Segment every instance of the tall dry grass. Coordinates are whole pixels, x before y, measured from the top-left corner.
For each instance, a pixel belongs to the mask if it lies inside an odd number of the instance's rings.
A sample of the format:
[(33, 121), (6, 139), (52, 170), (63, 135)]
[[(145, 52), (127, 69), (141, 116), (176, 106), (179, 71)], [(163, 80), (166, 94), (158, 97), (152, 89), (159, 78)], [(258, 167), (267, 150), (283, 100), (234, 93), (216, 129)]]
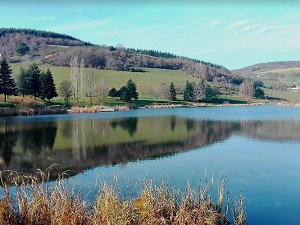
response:
[[(194, 225), (213, 225), (228, 224), (226, 216), (221, 213), (219, 201), (215, 207), (208, 193), (211, 183), (206, 184), (204, 189), (192, 188), (190, 184), (187, 184), (186, 191), (182, 192), (174, 187), (169, 187), (168, 182), (164, 181), (158, 184), (151, 180), (140, 183), (137, 196), (122, 197), (121, 191), (115, 183), (112, 184), (105, 182), (100, 186), (98, 193), (93, 202), (87, 201), (85, 196), (79, 191), (77, 186), (64, 180), (65, 174), (61, 174), (55, 182), (47, 183), (49, 176), (49, 170), (45, 172), (39, 171), (32, 175), (20, 174), (13, 171), (3, 171), (0, 175), (1, 179), (2, 193), (0, 203), (0, 224), (6, 225), (53, 225), (64, 225), (68, 224), (79, 225), (101, 224), (114, 225), (144, 225), (148, 224), (159, 225), (170, 225), (168, 224), (181, 225), (185, 224)], [(242, 215), (241, 209), (239, 206), (235, 212), (239, 222), (233, 224), (239, 225), (244, 224), (245, 219)], [(243, 198), (239, 198), (239, 203), (243, 202)], [(11, 186), (14, 186), (14, 192), (11, 191)]]

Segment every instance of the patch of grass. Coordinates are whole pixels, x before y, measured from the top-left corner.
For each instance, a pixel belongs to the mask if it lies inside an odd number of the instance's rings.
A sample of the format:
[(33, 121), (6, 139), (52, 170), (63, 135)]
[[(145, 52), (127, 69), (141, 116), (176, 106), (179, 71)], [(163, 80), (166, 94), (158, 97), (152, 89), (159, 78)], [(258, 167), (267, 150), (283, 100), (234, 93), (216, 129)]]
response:
[(300, 100), (300, 92), (289, 90), (285, 91), (281, 91), (270, 89), (263, 88), (263, 90), (268, 97), (275, 100), (285, 100), (295, 102), (299, 102)]
[(215, 99), (213, 99), (211, 103), (216, 104), (225, 104), (223, 103), (232, 104), (244, 104), (249, 103), (246, 100), (240, 99), (235, 95), (229, 94), (231, 95), (220, 95)]
[[(159, 185), (150, 180), (136, 184), (138, 196), (129, 196), (125, 198), (121, 195), (121, 190), (116, 180), (111, 184), (106, 182), (102, 182), (95, 200), (91, 202), (78, 190), (76, 185), (62, 179), (66, 176), (66, 174), (58, 175), (58, 180), (52, 184), (46, 183), (51, 175), (55, 172), (51, 166), (45, 173), (39, 170), (34, 175), (21, 175), (14, 171), (0, 172), (0, 183), (4, 191), (2, 194), (0, 202), (0, 223), (13, 225), (16, 224), (41, 224), (45, 225), (56, 224), (60, 225), (69, 224), (87, 225), (92, 224), (126, 224), (130, 225), (147, 224), (173, 224), (178, 225), (185, 224), (194, 225), (198, 224), (209, 225), (218, 225), (227, 220), (225, 215), (221, 214), (212, 201), (209, 194), (213, 179), (200, 188), (192, 189), (188, 182), (185, 193), (180, 191), (174, 187), (170, 187), (168, 181), (163, 180)], [(233, 224), (242, 225), (245, 221), (245, 217), (238, 215), (239, 222)], [(16, 190), (15, 194), (10, 192), (10, 185), (15, 185)], [(239, 204), (236, 212), (240, 215), (246, 215), (240, 212), (241, 209)]]

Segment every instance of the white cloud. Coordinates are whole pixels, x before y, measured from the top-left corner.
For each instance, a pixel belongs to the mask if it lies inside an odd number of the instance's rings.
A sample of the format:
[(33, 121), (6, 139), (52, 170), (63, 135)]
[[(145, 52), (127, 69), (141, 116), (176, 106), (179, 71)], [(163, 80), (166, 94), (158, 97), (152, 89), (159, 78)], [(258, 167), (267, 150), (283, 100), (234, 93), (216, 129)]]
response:
[(234, 28), (242, 26), (246, 24), (247, 23), (249, 22), (246, 20), (242, 20), (244, 21), (238, 21), (230, 25), (229, 28)]
[(216, 19), (218, 20), (214, 20), (208, 23), (207, 26), (210, 27), (219, 25), (223, 23), (224, 21), (221, 19)]

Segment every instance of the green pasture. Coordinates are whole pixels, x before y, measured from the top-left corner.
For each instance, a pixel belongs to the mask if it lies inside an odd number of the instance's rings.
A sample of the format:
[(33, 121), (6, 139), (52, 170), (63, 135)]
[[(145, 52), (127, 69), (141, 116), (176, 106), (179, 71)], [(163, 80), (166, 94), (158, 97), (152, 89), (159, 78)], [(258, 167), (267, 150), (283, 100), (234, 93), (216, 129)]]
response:
[[(129, 79), (132, 79), (137, 85), (137, 89), (140, 98), (148, 98), (152, 97), (153, 89), (155, 86), (159, 86), (161, 90), (162, 94), (161, 98), (165, 98), (165, 94), (168, 90), (170, 86), (171, 82), (173, 82), (177, 91), (183, 90), (185, 86), (187, 80), (191, 81), (197, 81), (197, 79), (181, 71), (175, 70), (170, 70), (150, 68), (142, 68), (142, 72), (129, 72), (123, 71), (107, 70), (93, 69), (94, 77), (96, 85), (102, 77), (107, 83), (109, 90), (113, 87), (119, 89), (126, 84)], [(39, 66), (41, 70), (47, 70), (48, 67), (52, 73), (56, 86), (57, 88), (63, 80), (70, 80), (70, 67), (62, 67), (40, 64)], [(13, 76), (17, 77), (20, 72), (21, 67), (26, 68), (30, 65), (30, 63), (26, 64), (25, 62), (22, 63), (11, 63), (10, 65), (13, 72)], [(86, 77), (86, 81), (88, 81), (88, 75), (91, 69), (87, 68), (84, 71)]]

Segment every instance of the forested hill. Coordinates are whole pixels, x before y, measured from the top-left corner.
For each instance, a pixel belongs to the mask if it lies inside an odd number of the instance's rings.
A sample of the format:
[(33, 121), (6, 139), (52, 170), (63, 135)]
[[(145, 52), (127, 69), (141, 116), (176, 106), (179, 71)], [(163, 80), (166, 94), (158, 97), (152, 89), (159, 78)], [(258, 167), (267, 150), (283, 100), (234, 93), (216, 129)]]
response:
[(39, 58), (42, 62), (59, 66), (69, 66), (71, 58), (75, 56), (83, 60), (86, 66), (91, 66), (95, 68), (129, 71), (133, 71), (140, 70), (141, 67), (169, 69), (174, 70), (181, 70), (195, 77), (203, 77), (210, 81), (222, 82), (241, 83), (241, 78), (233, 77), (230, 71), (224, 67), (219, 65), (203, 61), (177, 56), (175, 54), (162, 52), (153, 50), (127, 49), (121, 45), (114, 46), (99, 46), (84, 42), (71, 36), (47, 31), (28, 29), (2, 28), (0, 31), (0, 53), (2, 57), (10, 58), (15, 61), (25, 55), (32, 58)]

